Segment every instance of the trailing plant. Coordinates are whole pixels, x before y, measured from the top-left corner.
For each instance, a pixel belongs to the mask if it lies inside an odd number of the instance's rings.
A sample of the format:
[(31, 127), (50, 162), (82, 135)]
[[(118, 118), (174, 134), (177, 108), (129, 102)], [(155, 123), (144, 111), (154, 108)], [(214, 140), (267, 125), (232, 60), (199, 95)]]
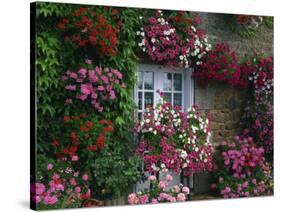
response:
[(211, 135), (209, 121), (207, 117), (196, 110), (196, 105), (189, 109), (186, 113), (181, 111), (181, 107), (174, 107), (169, 103), (164, 101), (162, 104), (160, 103), (154, 108), (149, 108), (145, 109), (142, 120), (136, 124), (136, 130), (140, 141), (136, 153), (143, 158), (145, 166), (145, 170), (154, 173), (163, 170), (171, 169), (177, 173), (183, 171), (184, 175), (188, 175), (205, 170), (212, 170), (212, 146), (210, 142), (210, 137)]
[(220, 81), (228, 83), (231, 85), (236, 86), (243, 87), (243, 88), (247, 86), (247, 81), (245, 78), (244, 74), (240, 69), (236, 53), (230, 49), (228, 45), (223, 43), (220, 43), (202, 59), (203, 63), (196, 68), (192, 74), (193, 77), (198, 79), (201, 84), (205, 84), (212, 80)]
[(250, 105), (248, 105), (248, 106), (244, 108), (243, 114), (241, 118), (241, 126), (243, 130), (242, 133), (245, 136), (253, 137), (254, 140), (256, 145), (263, 148), (265, 150), (265, 154), (266, 158), (270, 161), (273, 161), (273, 150), (274, 144), (273, 139), (274, 141), (273, 134), (273, 106), (267, 105), (268, 110), (267, 111), (263, 111), (258, 108), (259, 107), (254, 107)]
[[(177, 15), (165, 16), (161, 10), (157, 10), (151, 17), (144, 18), (143, 25), (137, 33), (140, 41), (138, 44), (142, 51), (148, 54), (152, 61), (166, 65), (187, 67), (197, 65), (201, 63), (201, 59), (211, 48), (206, 36), (201, 29), (197, 29), (197, 26), (192, 24), (197, 24), (197, 22), (192, 20), (193, 17), (185, 12), (181, 12)], [(169, 24), (174, 23), (176, 24)]]
[(245, 62), (241, 64), (241, 69), (247, 78), (248, 79), (250, 88), (249, 87), (250, 92), (250, 96), (254, 99), (254, 104), (258, 105), (260, 107), (266, 107), (267, 104), (272, 104), (273, 100), (273, 88), (274, 84), (273, 79), (273, 58), (271, 57), (265, 57), (261, 54), (259, 53), (255, 53), (252, 57), (246, 60)]

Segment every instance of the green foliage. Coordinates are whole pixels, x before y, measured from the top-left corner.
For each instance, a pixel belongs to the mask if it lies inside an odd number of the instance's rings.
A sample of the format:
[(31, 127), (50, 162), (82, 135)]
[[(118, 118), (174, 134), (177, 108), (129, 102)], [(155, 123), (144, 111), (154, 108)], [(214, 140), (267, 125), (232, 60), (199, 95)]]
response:
[(265, 17), (265, 18), (264, 22), (265, 20), (265, 25), (269, 28), (273, 29), (274, 23), (274, 17), (273, 16), (272, 16)]
[(72, 5), (62, 4), (58, 3), (42, 2), (37, 2), (36, 4), (37, 10), (37, 14), (41, 16), (47, 17), (54, 16), (60, 17), (64, 16), (68, 14), (72, 11)]

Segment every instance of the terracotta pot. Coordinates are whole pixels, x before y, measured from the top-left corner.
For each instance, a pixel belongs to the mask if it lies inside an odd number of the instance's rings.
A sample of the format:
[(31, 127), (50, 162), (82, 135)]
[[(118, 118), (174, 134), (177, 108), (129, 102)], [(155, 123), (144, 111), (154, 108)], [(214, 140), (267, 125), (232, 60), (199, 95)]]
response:
[(96, 199), (91, 198), (93, 199), (88, 199), (83, 202), (83, 206), (86, 207), (100, 207), (105, 205), (103, 201), (100, 201)]

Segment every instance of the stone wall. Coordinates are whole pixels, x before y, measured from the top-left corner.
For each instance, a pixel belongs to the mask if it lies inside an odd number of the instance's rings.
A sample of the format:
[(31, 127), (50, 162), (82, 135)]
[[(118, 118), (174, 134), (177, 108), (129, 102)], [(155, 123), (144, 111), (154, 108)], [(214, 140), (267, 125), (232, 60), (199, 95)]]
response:
[[(243, 103), (246, 97), (244, 89), (232, 87), (225, 83), (211, 82), (204, 86), (200, 85), (195, 81), (194, 98), (194, 103), (198, 105), (202, 110), (210, 112), (211, 116), (212, 140), (215, 147), (223, 140), (231, 140), (239, 131), (239, 123), (243, 107)], [(223, 42), (228, 44), (232, 49), (236, 51), (238, 58), (242, 59), (245, 55), (250, 54), (255, 50), (262, 50), (266, 56), (273, 56), (273, 30), (266, 27), (267, 26), (262, 26), (256, 36), (253, 38), (248, 39), (242, 38), (237, 34), (232, 32), (223, 19), (224, 14), (204, 13), (199, 13), (202, 19), (202, 27), (208, 35), (211, 43), (214, 44), (218, 42)], [(196, 194), (207, 193), (210, 189), (210, 184), (211, 182), (210, 175), (206, 173), (196, 174), (194, 180), (194, 190)]]
[[(223, 83), (212, 82), (205, 86), (200, 85), (195, 82), (195, 87), (194, 102), (200, 106), (204, 110), (210, 111), (212, 119), (212, 123), (211, 125), (213, 134), (212, 139), (215, 145), (223, 139), (229, 139), (239, 131), (239, 123), (243, 101), (245, 97), (245, 91), (240, 88), (235, 88)], [(255, 37), (247, 39), (245, 38), (241, 38), (239, 34), (232, 31), (226, 24), (224, 20), (224, 14), (208, 13), (199, 13), (202, 20), (201, 28), (205, 30), (208, 35), (210, 42), (214, 45), (219, 42), (227, 43), (235, 52), (241, 60), (246, 54), (252, 54), (254, 50), (262, 50), (266, 56), (273, 56), (273, 30), (263, 25), (260, 28)]]

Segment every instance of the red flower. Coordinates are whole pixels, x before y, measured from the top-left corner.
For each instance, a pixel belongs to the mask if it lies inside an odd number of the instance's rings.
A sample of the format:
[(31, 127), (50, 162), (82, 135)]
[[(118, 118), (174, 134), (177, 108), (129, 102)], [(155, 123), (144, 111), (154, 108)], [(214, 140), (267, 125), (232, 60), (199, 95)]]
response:
[(64, 122), (67, 123), (71, 120), (70, 116), (64, 116)]
[(84, 113), (82, 114), (80, 114), (80, 118), (86, 118), (88, 116)]
[(54, 148), (55, 147), (59, 146), (60, 142), (58, 140), (54, 140), (51, 144)]
[(94, 126), (93, 122), (89, 121), (87, 121), (86, 124), (87, 128), (88, 126), (89, 128)]
[(106, 132), (113, 132), (114, 131), (113, 127), (109, 126), (108, 126), (103, 129), (105, 133)]
[(91, 151), (97, 151), (97, 145), (93, 145), (87, 148), (90, 150)]
[(89, 128), (83, 125), (83, 126), (80, 127), (80, 129), (82, 132), (86, 132), (89, 131)]

